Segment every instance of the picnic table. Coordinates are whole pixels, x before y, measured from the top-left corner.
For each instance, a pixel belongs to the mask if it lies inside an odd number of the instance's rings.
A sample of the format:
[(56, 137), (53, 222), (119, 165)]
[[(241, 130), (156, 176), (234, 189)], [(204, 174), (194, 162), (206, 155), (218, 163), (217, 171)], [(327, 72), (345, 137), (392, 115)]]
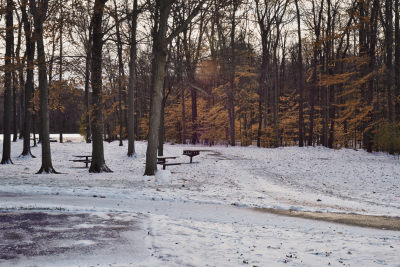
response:
[(200, 151), (198, 150), (184, 150), (183, 153), (183, 155), (189, 156), (190, 158), (190, 163), (192, 163), (192, 158), (200, 154)]
[(81, 162), (85, 163), (86, 168), (90, 167), (87, 165), (92, 162), (91, 157), (92, 159), (92, 155), (76, 155), (72, 156), (78, 158), (79, 159), (74, 159), (69, 161), (76, 162)]
[(166, 168), (166, 166), (181, 165), (181, 163), (175, 163), (177, 162), (171, 163), (167, 163), (167, 160), (170, 159), (175, 159), (178, 157), (174, 156), (158, 156), (157, 159), (157, 164), (158, 164), (163, 166), (163, 170), (167, 169)]

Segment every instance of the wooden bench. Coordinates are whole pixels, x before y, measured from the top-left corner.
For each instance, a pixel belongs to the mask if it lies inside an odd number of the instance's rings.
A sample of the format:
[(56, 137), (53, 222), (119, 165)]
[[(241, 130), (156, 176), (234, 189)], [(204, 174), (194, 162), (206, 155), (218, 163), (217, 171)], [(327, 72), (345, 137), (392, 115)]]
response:
[(157, 159), (157, 164), (161, 165), (163, 166), (163, 170), (166, 170), (166, 166), (169, 166), (180, 165), (183, 163), (167, 163), (167, 160), (170, 159), (175, 159), (178, 157), (170, 156), (158, 156)]
[(183, 155), (189, 156), (190, 158), (190, 163), (192, 163), (192, 158), (200, 154), (200, 151), (198, 150), (184, 150), (183, 153)]
[(73, 157), (79, 158), (77, 159), (70, 160), (68, 161), (77, 162), (81, 162), (85, 163), (86, 168), (90, 167), (87, 165), (92, 162), (91, 158), (93, 157), (90, 155), (74, 155)]

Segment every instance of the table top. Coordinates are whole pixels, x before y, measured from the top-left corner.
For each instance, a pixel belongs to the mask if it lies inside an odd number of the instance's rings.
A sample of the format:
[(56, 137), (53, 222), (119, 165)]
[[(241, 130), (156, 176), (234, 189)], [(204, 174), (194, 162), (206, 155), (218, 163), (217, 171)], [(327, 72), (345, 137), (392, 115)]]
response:
[(83, 158), (84, 157), (92, 157), (92, 155), (73, 155), (73, 157)]

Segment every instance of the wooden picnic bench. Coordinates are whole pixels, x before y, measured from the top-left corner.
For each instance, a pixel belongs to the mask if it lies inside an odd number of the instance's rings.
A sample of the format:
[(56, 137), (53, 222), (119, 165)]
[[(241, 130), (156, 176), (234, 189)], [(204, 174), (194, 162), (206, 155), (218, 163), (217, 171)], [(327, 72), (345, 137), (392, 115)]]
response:
[(192, 158), (200, 154), (200, 151), (198, 150), (184, 150), (183, 153), (183, 155), (189, 156), (190, 158), (190, 163), (192, 163)]
[(163, 166), (163, 170), (167, 169), (166, 168), (166, 166), (180, 165), (183, 163), (176, 163), (178, 162), (171, 163), (167, 163), (167, 160), (170, 159), (175, 159), (178, 157), (172, 156), (158, 156), (157, 159), (157, 164), (161, 165)]
[(72, 156), (78, 158), (79, 159), (74, 159), (69, 161), (76, 162), (81, 162), (85, 163), (86, 168), (90, 167), (89, 166), (88, 164), (92, 162), (91, 157), (92, 159), (92, 155), (76, 155)]

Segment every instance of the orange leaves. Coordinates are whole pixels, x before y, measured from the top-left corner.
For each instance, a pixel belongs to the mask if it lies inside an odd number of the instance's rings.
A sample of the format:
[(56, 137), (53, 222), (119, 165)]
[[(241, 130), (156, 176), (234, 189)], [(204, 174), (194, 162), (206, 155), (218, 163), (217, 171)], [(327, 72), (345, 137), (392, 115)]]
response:
[(320, 80), (317, 84), (319, 86), (330, 86), (342, 84), (346, 83), (357, 73), (353, 72), (348, 72), (350, 73), (335, 74), (331, 75), (327, 74), (322, 74)]

